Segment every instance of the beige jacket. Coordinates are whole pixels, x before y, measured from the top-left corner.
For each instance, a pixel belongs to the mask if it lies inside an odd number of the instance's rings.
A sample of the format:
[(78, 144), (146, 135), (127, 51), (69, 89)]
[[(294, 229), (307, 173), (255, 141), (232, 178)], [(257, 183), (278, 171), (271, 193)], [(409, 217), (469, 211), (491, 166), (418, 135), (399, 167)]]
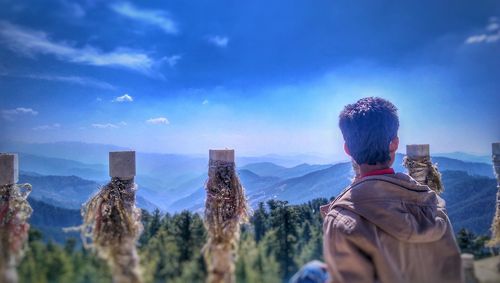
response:
[(434, 283), (463, 282), (460, 253), (454, 235), (452, 227), (446, 213), (444, 201), (426, 186), (419, 184), (405, 173), (369, 176), (356, 181), (331, 203), (322, 208), (324, 218), (324, 257), (333, 283), (377, 282), (388, 283)]

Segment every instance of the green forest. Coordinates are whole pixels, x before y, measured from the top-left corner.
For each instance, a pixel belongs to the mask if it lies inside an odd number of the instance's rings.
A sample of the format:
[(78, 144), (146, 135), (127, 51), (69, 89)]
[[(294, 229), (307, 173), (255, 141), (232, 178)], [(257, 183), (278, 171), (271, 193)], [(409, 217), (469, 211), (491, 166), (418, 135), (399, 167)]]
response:
[[(322, 260), (322, 219), (319, 212), (319, 207), (327, 202), (327, 199), (316, 199), (301, 205), (290, 205), (286, 202), (274, 200), (259, 204), (252, 214), (249, 223), (242, 225), (236, 270), (237, 282), (283, 282), (290, 278), (303, 264), (314, 259)], [(186, 211), (172, 215), (162, 214), (157, 210), (152, 213), (143, 210), (142, 219), (144, 229), (138, 243), (144, 282), (148, 283), (159, 282), (203, 282), (206, 274), (206, 270), (201, 251), (205, 242), (206, 234), (202, 218), (199, 214)], [(23, 260), (18, 269), (21, 282), (54, 283), (59, 282), (92, 283), (111, 282), (111, 278), (107, 265), (92, 252), (83, 248), (79, 238), (69, 238), (62, 244), (43, 240), (43, 234), (33, 227), (30, 231), (28, 246)], [(477, 236), (463, 229), (457, 233), (458, 243), (464, 252), (472, 252), (478, 257), (489, 256), (490, 250), (483, 247), (488, 238), (484, 236)]]

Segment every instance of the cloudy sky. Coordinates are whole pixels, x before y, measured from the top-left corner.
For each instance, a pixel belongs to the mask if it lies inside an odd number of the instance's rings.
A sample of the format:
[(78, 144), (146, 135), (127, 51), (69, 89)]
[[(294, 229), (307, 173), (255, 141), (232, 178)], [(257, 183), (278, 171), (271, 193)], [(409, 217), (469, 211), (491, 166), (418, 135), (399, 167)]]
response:
[(63, 0), (29, 1), (0, 0), (0, 139), (29, 142), (78, 141), (114, 144), (152, 152), (205, 153), (208, 148), (231, 147), (246, 155), (310, 153), (332, 155), (342, 153), (342, 140), (337, 125), (337, 115), (344, 105), (365, 96), (380, 96), (392, 100), (399, 108), (401, 123), (401, 143), (430, 143), (434, 152), (466, 151), (485, 154), (489, 152), (491, 142), (500, 140), (500, 5), (498, 1), (435, 1), (431, 0), (409, 1), (298, 0), (258, 1), (186, 0), (166, 1), (75, 1)]

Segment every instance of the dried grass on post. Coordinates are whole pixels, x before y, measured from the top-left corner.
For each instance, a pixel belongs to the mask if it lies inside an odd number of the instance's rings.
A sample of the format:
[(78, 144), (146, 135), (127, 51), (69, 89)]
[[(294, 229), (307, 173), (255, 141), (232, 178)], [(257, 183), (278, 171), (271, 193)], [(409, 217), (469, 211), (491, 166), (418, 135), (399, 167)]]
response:
[(207, 282), (211, 283), (226, 282), (235, 282), (235, 274), (234, 276), (237, 249), (240, 233), (240, 223), (244, 222), (248, 220), (247, 204), (244, 190), (237, 175), (234, 162), (227, 162), (216, 160), (210, 160), (209, 169), (209, 176), (206, 185), (206, 189), (207, 195), (205, 207), (205, 225), (208, 231), (208, 239), (206, 244), (203, 249), (206, 263), (208, 268), (208, 277)]
[(82, 233), (84, 245), (95, 250), (99, 256), (107, 261), (111, 268), (114, 283), (138, 283), (142, 282), (140, 275), (139, 264), (139, 260), (136, 248), (136, 242), (142, 230), (142, 225), (140, 221), (141, 216), (140, 211), (135, 205), (135, 193), (137, 188), (133, 179), (127, 180), (122, 180), (118, 178), (112, 178), (111, 182), (101, 188), (99, 192), (86, 203), (82, 211), (83, 221)]
[(11, 282), (17, 282), (17, 277), (16, 268), (23, 256), (26, 246), (26, 241), (28, 237), (29, 224), (26, 222), (32, 213), (32, 209), (27, 200), (28, 195), (31, 191), (31, 184), (26, 184), (18, 185), (17, 183), (8, 185), (0, 186), (0, 281)]
[(420, 183), (428, 186), (434, 191), (439, 194), (443, 192), (444, 188), (441, 179), (441, 175), (436, 165), (432, 163), (430, 157), (424, 157), (416, 159), (411, 158), (407, 156), (403, 159), (403, 165), (408, 171), (410, 176)]
[(361, 178), (361, 174), (359, 165), (357, 163), (353, 158), (351, 161), (352, 170), (354, 174), (354, 175), (351, 181), (353, 182), (353, 183), (357, 181)]
[(490, 246), (493, 246), (500, 245), (500, 155), (494, 154), (493, 156), (493, 160), (494, 172), (496, 176), (497, 181), (497, 185), (496, 206), (496, 210), (491, 229), (492, 233), (492, 237), (489, 243)]

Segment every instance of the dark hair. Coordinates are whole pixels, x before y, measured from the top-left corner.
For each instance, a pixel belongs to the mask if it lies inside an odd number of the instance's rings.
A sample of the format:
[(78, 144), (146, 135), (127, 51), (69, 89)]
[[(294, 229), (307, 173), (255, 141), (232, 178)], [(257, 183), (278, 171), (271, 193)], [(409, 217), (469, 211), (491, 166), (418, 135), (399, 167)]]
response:
[(367, 97), (359, 100), (355, 103), (346, 105), (339, 116), (339, 126), (352, 158), (359, 164), (366, 164), (373, 165), (390, 161), (389, 146), (392, 139), (396, 137), (399, 126), (399, 119), (397, 113), (397, 109), (390, 101), (377, 97)]

